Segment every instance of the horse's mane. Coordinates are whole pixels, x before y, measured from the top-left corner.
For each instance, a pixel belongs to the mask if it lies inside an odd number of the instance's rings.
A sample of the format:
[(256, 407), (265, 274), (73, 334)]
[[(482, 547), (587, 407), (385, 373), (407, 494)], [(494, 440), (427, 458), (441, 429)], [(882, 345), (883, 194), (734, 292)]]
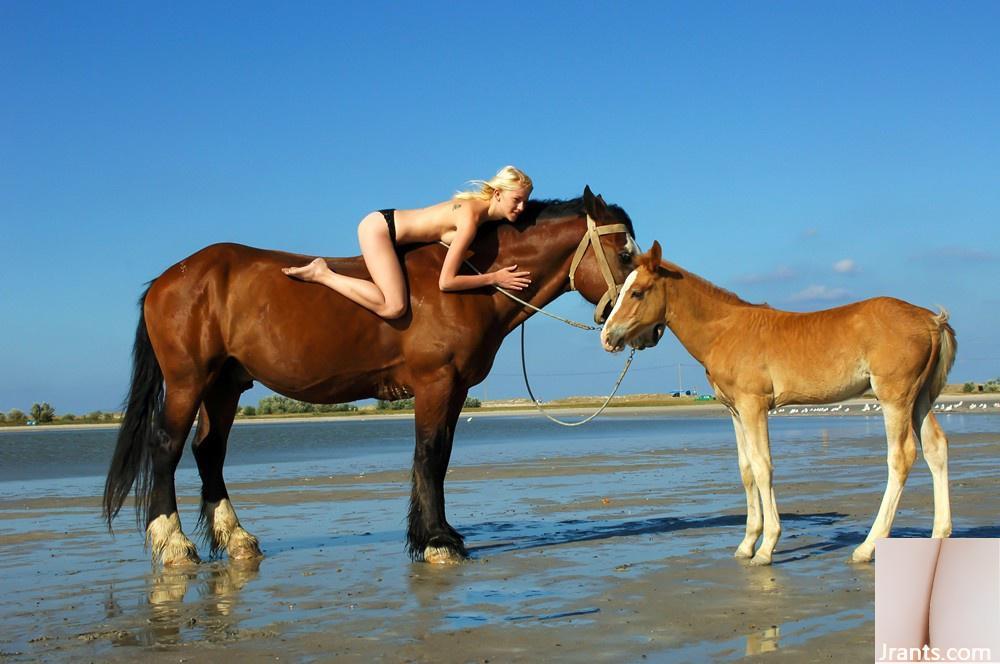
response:
[(772, 309), (767, 303), (753, 303), (746, 301), (730, 290), (725, 289), (694, 273), (666, 260), (661, 260), (661, 266), (671, 271), (679, 273), (686, 279), (687, 279), (697, 288), (703, 292), (707, 292), (710, 296), (721, 300), (729, 304), (734, 304), (755, 307)]
[[(549, 219), (564, 218), (568, 216), (584, 216), (586, 212), (582, 197), (571, 199), (551, 199), (529, 200), (515, 225), (522, 226), (533, 225), (542, 223)], [(608, 204), (607, 208), (615, 216), (617, 221), (626, 225), (630, 235), (635, 236), (632, 222), (628, 214), (618, 205)]]

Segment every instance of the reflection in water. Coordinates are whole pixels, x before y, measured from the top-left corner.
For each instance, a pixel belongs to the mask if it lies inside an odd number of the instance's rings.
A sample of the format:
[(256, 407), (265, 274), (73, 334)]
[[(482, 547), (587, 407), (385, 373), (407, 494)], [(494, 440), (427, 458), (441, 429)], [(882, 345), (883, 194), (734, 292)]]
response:
[[(746, 566), (744, 570), (743, 582), (744, 588), (743, 592), (745, 596), (750, 597), (768, 595), (783, 596), (790, 584), (787, 577), (781, 570), (774, 567), (758, 567)], [(747, 656), (776, 651), (779, 645), (780, 625), (773, 625), (767, 629), (747, 634), (745, 652)]]
[(408, 576), (408, 586), (411, 597), (415, 597), (421, 609), (435, 609), (440, 607), (440, 598), (448, 593), (452, 592), (463, 580), (463, 567), (478, 564), (473, 562), (467, 562), (459, 565), (434, 565), (423, 563), (410, 563), (411, 572)]
[(248, 583), (258, 576), (260, 564), (262, 559), (258, 558), (228, 561), (228, 564), (212, 570), (210, 578), (206, 582), (205, 591), (200, 595), (207, 600), (205, 608), (210, 615), (229, 616), (235, 606), (238, 592)]
[[(213, 640), (223, 638), (236, 627), (236, 619), (228, 619), (234, 612), (240, 590), (258, 576), (261, 559), (221, 562), (196, 569), (178, 570), (164, 569), (154, 576), (148, 594), (150, 616), (147, 622), (149, 628), (137, 636), (144, 645), (173, 644), (182, 642), (181, 630), (185, 628), (202, 630), (204, 639)], [(202, 582), (196, 593), (201, 602), (185, 604), (184, 600), (192, 583)]]
[(745, 565), (743, 571), (744, 595), (753, 596), (764, 594), (784, 594), (787, 583), (787, 579), (780, 569), (773, 566), (767, 567), (760, 567)]
[(148, 600), (151, 614), (148, 620), (148, 629), (139, 635), (139, 639), (144, 645), (167, 644), (175, 644), (180, 642), (181, 618), (184, 597), (187, 591), (189, 582), (197, 578), (197, 573), (193, 570), (175, 570), (166, 567), (154, 577), (148, 593)]
[(746, 644), (745, 655), (748, 656), (776, 651), (778, 649), (780, 632), (780, 626), (774, 626), (768, 629), (748, 635)]

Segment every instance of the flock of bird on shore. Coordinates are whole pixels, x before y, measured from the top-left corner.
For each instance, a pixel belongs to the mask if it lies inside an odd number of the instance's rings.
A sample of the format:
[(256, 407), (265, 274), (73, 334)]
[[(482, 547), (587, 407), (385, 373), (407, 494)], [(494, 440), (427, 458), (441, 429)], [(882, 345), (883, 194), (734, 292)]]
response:
[[(787, 415), (823, 413), (832, 414), (847, 413), (852, 411), (852, 407), (844, 404), (839, 404), (835, 406), (795, 407), (788, 408), (782, 407), (768, 412), (772, 415)], [(936, 403), (933, 411), (947, 413), (994, 409), (1000, 411), (1000, 401), (991, 403), (985, 402), (974, 402), (967, 404), (963, 400), (956, 403)], [(866, 403), (861, 408), (857, 408), (854, 412), (869, 413), (876, 413), (882, 411), (879, 403), (870, 404)]]

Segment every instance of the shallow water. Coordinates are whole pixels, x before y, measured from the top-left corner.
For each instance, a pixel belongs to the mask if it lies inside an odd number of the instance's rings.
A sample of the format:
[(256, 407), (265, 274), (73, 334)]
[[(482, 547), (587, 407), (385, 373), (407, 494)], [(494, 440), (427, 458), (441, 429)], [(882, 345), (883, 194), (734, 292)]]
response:
[[(776, 490), (784, 528), (772, 568), (748, 569), (730, 557), (742, 534), (746, 515), (729, 418), (610, 416), (579, 429), (558, 428), (539, 418), (475, 415), (459, 424), (447, 489), (449, 520), (465, 535), (473, 557), (469, 564), (443, 569), (407, 562), (403, 550), (413, 432), (411, 420), (347, 421), (236, 426), (231, 437), (226, 476), (240, 519), (260, 539), (266, 557), (256, 566), (217, 560), (183, 571), (152, 569), (126, 507), (111, 538), (99, 520), (99, 498), (116, 433), (110, 430), (6, 432), (0, 436), (0, 571), (5, 591), (0, 598), (0, 653), (14, 659), (106, 659), (193, 654), (208, 658), (225, 644), (227, 654), (325, 660), (334, 657), (422, 659), (430, 649), (465, 643), (457, 662), (482, 657), (529, 661), (539, 649), (582, 661), (618, 661), (643, 655), (673, 661), (738, 658), (755, 653), (794, 657), (830, 646), (870, 655), (873, 568), (842, 562), (867, 531), (885, 485), (885, 446), (880, 417), (771, 418)], [(940, 418), (952, 441), (951, 475), (957, 535), (1000, 537), (995, 479), (1000, 416), (954, 415)], [(932, 520), (929, 472), (917, 466), (908, 483), (894, 534), (926, 537)], [(199, 484), (188, 452), (178, 474), (182, 521), (193, 534)]]

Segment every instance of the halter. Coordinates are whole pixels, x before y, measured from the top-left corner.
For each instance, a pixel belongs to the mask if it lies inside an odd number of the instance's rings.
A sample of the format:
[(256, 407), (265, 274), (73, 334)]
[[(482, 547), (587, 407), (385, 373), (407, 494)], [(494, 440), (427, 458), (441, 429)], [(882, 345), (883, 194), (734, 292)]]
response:
[(600, 241), (601, 236), (614, 233), (629, 233), (626, 225), (621, 223), (602, 226), (598, 226), (588, 213), (586, 218), (587, 230), (576, 250), (569, 272), (570, 290), (576, 290), (575, 283), (575, 273), (583, 258), (589, 246), (593, 245), (596, 261), (608, 287), (607, 291), (603, 294), (595, 307), (594, 318), (595, 323), (600, 324), (604, 321), (603, 313), (606, 309), (608, 304), (616, 302), (619, 292), (619, 285), (615, 283), (605, 251)]

